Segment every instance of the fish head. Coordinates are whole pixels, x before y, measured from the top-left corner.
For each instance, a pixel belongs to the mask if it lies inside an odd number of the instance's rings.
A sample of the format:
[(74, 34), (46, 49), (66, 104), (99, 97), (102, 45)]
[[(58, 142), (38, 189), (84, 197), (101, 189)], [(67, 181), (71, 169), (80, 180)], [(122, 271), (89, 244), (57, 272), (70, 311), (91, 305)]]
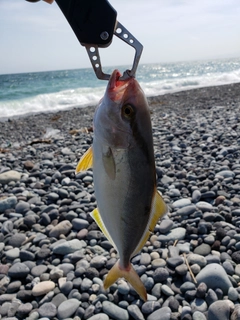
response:
[(139, 131), (151, 132), (151, 127), (150, 114), (147, 101), (143, 91), (135, 78), (131, 77), (125, 80), (119, 80), (121, 76), (119, 71), (115, 70), (111, 76), (104, 96), (98, 106), (94, 118), (94, 130), (95, 136), (105, 142), (108, 146), (122, 149), (129, 148), (135, 144), (136, 129)]

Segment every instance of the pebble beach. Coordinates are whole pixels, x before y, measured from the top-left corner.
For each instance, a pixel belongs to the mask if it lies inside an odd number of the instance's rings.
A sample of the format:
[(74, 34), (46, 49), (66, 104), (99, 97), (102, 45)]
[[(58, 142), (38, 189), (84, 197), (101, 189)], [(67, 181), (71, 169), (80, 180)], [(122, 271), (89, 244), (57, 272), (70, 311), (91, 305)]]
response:
[(157, 186), (169, 208), (169, 213), (157, 223), (153, 233), (139, 254), (132, 259), (132, 263), (147, 289), (148, 301), (144, 303), (125, 279), (120, 279), (106, 291), (102, 288), (104, 278), (118, 258), (117, 253), (99, 229), (89, 214), (96, 206), (92, 170), (75, 175), (75, 168), (82, 154), (91, 146), (93, 137), (92, 123), (95, 107), (78, 108), (54, 113), (41, 113), (18, 118), (0, 120), (0, 319), (53, 320), (83, 319), (96, 320), (236, 320), (240, 319), (240, 128), (240, 83), (227, 85), (201, 88), (148, 98), (152, 121), (157, 180)]

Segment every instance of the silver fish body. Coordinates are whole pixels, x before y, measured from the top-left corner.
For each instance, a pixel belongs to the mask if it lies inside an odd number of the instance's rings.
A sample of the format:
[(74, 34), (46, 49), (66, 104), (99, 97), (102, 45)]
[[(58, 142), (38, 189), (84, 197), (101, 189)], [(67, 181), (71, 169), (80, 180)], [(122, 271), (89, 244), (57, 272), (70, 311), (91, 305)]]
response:
[(129, 281), (144, 300), (146, 300), (146, 291), (141, 281), (130, 263), (130, 259), (139, 252), (145, 243), (159, 218), (167, 212), (167, 208), (156, 188), (156, 179), (151, 120), (148, 105), (144, 94), (137, 81), (133, 78), (123, 81), (119, 81), (120, 74), (116, 69), (111, 76), (104, 98), (100, 102), (94, 117), (94, 138), (92, 147), (94, 186), (98, 209), (94, 210), (92, 215), (106, 236), (119, 253), (119, 261), (108, 274), (105, 280), (105, 287), (109, 287), (119, 277), (123, 276)]

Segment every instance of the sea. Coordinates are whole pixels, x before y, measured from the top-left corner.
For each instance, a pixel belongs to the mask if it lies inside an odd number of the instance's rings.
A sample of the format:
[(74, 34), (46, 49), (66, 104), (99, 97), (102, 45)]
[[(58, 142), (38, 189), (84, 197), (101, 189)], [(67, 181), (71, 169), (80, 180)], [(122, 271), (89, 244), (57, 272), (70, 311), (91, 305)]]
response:
[[(76, 107), (81, 108), (96, 105), (103, 95), (106, 88), (107, 82), (96, 78), (95, 74), (91, 68), (66, 70), (12, 74), (4, 74), (0, 75), (0, 119), (5, 119), (18, 116), (22, 116), (34, 113), (52, 112), (69, 109)], [(196, 88), (221, 85), (240, 82), (240, 58), (229, 59), (168, 63), (140, 64), (137, 71), (136, 77), (147, 96), (153, 96)], [(125, 66), (115, 66), (104, 68), (104, 72), (110, 73), (117, 68), (122, 72), (128, 68)]]

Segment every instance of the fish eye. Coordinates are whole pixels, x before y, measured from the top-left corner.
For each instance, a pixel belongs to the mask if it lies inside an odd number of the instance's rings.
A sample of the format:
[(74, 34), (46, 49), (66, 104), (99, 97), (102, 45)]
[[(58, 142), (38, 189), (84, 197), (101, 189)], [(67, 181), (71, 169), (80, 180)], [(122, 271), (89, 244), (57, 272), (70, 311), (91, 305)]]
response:
[(134, 108), (129, 104), (125, 104), (127, 105), (123, 105), (122, 109), (122, 113), (125, 118), (130, 119), (132, 118), (135, 112), (134, 113)]

